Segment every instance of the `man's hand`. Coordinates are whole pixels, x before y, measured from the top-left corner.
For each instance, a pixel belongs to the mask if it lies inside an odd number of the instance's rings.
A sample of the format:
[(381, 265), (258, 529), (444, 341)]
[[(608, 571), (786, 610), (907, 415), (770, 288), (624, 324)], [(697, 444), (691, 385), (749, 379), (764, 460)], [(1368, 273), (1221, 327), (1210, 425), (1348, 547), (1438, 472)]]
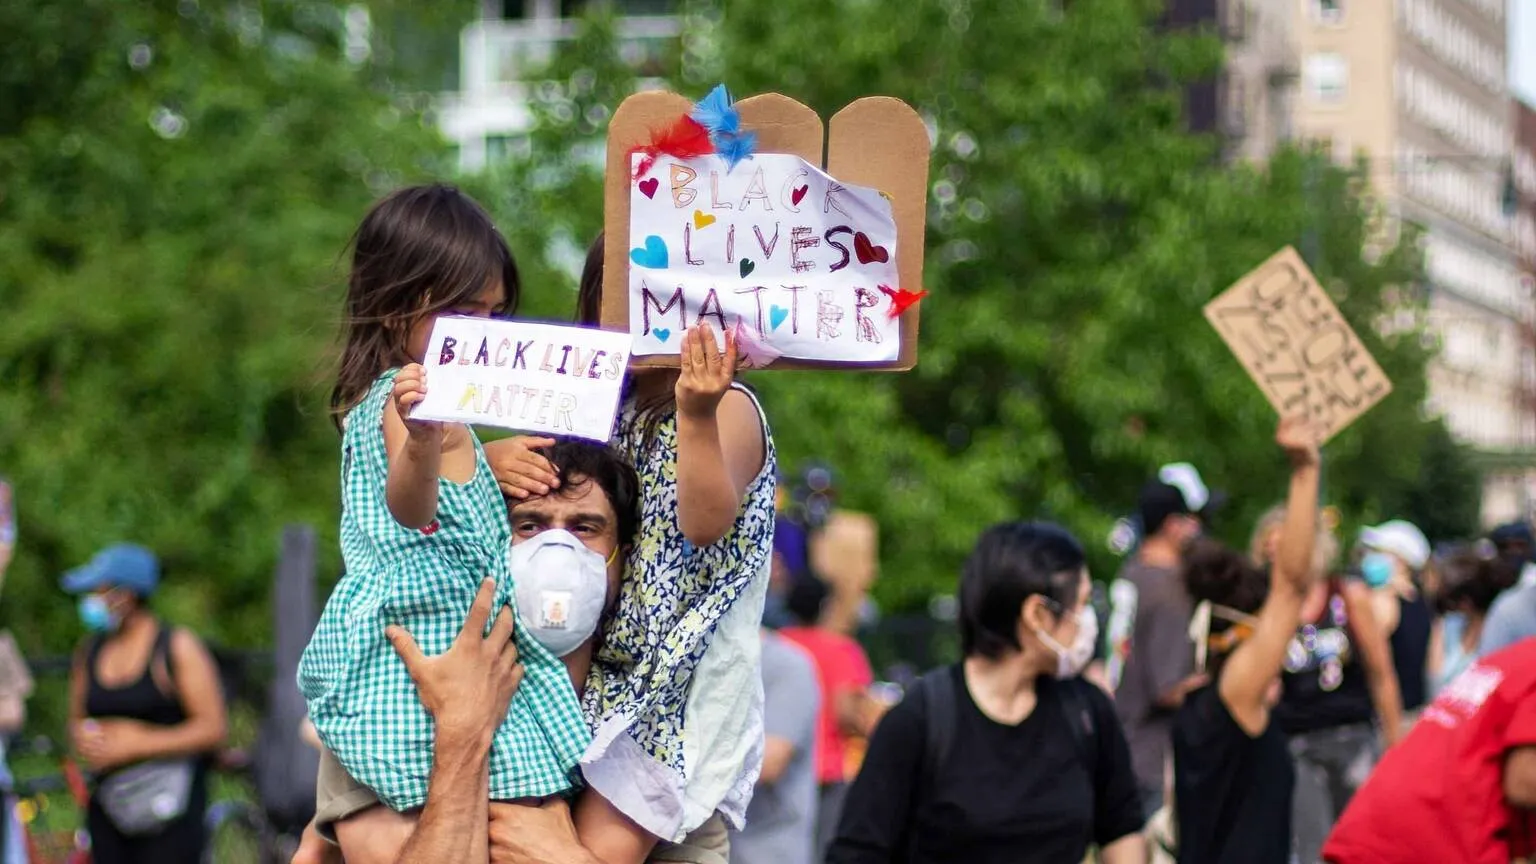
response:
[(563, 799), (556, 798), (539, 807), (493, 802), (490, 806), (490, 864), (603, 864), (581, 845), (576, 833), (569, 806)]
[(448, 650), (434, 658), (425, 656), (405, 629), (391, 625), (385, 633), (407, 668), (425, 708), (434, 718), (439, 736), (489, 747), (494, 731), (505, 720), (511, 699), (524, 673), (513, 638), (514, 618), (510, 606), (501, 607), (489, 636), (483, 635), (492, 610), (495, 586), (492, 580), (483, 581), (464, 626)]

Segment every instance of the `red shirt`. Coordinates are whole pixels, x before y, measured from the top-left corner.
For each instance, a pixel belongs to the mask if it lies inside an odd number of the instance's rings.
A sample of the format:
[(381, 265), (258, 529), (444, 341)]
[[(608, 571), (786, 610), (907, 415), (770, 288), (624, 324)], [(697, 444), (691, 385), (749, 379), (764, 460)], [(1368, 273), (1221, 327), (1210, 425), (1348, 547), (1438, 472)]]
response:
[(822, 695), (821, 707), (817, 727), (817, 778), (821, 784), (844, 782), (847, 778), (845, 765), (847, 738), (840, 730), (837, 720), (837, 695), (851, 690), (862, 691), (869, 687), (873, 680), (867, 657), (857, 641), (845, 635), (820, 628), (791, 627), (778, 630), (780, 635), (800, 646), (810, 654), (818, 670)]
[(1536, 639), (1529, 639), (1477, 661), (1450, 683), (1423, 712), (1410, 734), (1387, 753), (1363, 787), (1353, 797), (1323, 849), (1323, 857), (1332, 864), (1507, 864), (1511, 857), (1528, 854), (1531, 825), (1525, 815), (1514, 812), (1504, 801), (1502, 772), (1505, 753), (1512, 748), (1536, 745)]

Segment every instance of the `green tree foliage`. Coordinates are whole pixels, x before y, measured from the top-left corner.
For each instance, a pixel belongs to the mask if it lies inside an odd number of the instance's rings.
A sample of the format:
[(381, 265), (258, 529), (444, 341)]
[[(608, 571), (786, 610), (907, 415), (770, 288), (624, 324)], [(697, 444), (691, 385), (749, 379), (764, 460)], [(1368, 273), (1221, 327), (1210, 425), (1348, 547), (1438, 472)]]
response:
[(336, 438), (326, 410), (327, 377), (339, 320), (343, 246), (370, 200), (393, 185), (451, 170), (439, 134), (372, 84), (376, 70), (341, 57), (342, 16), (327, 3), (115, 3), (104, 0), (0, 4), (0, 200), (0, 369), (0, 471), (15, 482), (20, 518), (20, 554), (7, 580), (3, 615), (30, 651), (60, 652), (79, 634), (70, 603), (56, 588), (57, 575), (108, 542), (131, 538), (162, 552), (169, 581), (160, 606), (174, 618), (238, 646), (264, 644), (270, 631), (267, 602), (279, 531), (284, 523), (309, 522), (333, 539), (336, 525)]
[[(784, 0), (775, 3), (685, 2), (686, 20), (712, 22), (712, 29), (685, 31), (683, 62), (672, 77), (700, 93), (719, 75), (739, 94), (784, 91), (828, 116), (860, 95), (895, 94), (918, 106), (935, 133), (921, 364), (911, 374), (767, 373), (753, 378), (767, 398), (784, 461), (820, 458), (837, 467), (845, 504), (879, 516), (884, 576), (877, 592), (899, 607), (952, 588), (959, 563), (982, 527), (999, 519), (1044, 517), (1064, 521), (1086, 539), (1101, 574), (1115, 565), (1101, 540), (1158, 463), (1191, 460), (1235, 500), (1217, 528), (1239, 541), (1258, 512), (1283, 497), (1285, 469), (1272, 443), (1275, 416), (1199, 311), (1203, 304), (1286, 243), (1309, 249), (1318, 274), (1395, 383), (1396, 394), (1328, 447), (1330, 500), (1341, 506), (1347, 524), (1402, 513), (1421, 484), (1420, 463), (1445, 435), (1441, 424), (1421, 419), (1426, 359), (1411, 289), (1423, 276), (1413, 237), (1385, 251), (1373, 247), (1379, 214), (1366, 192), (1371, 167), (1339, 168), (1318, 153), (1285, 150), (1266, 168), (1221, 165), (1218, 141), (1185, 133), (1179, 85), (1217, 69), (1221, 45), (1207, 34), (1169, 34), (1152, 26), (1162, 4), (1141, 0), (1016, 3), (1001, 15), (964, 0), (918, 0), (900, 5)], [(542, 116), (528, 164), (507, 169), (534, 178), (574, 170), (551, 185), (535, 184), (541, 230), (581, 237), (598, 224), (598, 169), (586, 163), (553, 170), (548, 160), (596, 146), (602, 127), (571, 120), (583, 111), (565, 110), (564, 119)], [(590, 74), (614, 55), (610, 23), (589, 31), (544, 77), (556, 103), (581, 106)], [(1392, 310), (1406, 314), (1409, 325), (1384, 338), (1373, 326)], [(1476, 490), (1460, 489), (1452, 523), (1475, 513)]]

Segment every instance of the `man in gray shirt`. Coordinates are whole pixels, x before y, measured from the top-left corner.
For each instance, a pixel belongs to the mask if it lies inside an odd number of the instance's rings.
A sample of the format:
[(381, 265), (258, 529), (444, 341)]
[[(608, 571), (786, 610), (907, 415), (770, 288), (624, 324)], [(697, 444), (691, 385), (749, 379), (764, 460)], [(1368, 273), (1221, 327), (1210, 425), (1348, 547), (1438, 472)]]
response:
[(761, 663), (764, 687), (764, 753), (762, 769), (747, 812), (745, 828), (731, 836), (730, 864), (812, 864), (815, 850), (817, 799), (815, 760), (816, 727), (820, 706), (820, 689), (814, 662), (802, 649), (769, 630), (763, 630)]
[(1192, 465), (1181, 463), (1162, 467), (1157, 478), (1144, 486), (1138, 506), (1143, 534), (1140, 546), (1122, 568), (1111, 591), (1117, 607), (1114, 614), (1128, 619), (1128, 644), (1120, 648), (1125, 663), (1114, 693), (1116, 708), (1126, 734), (1148, 818), (1163, 805), (1165, 769), (1173, 718), (1185, 695), (1201, 683), (1200, 676), (1193, 675), (1193, 649), (1187, 634), (1192, 609), (1179, 573), (1182, 551), (1202, 533), (1204, 518), (1214, 504), (1211, 494)]

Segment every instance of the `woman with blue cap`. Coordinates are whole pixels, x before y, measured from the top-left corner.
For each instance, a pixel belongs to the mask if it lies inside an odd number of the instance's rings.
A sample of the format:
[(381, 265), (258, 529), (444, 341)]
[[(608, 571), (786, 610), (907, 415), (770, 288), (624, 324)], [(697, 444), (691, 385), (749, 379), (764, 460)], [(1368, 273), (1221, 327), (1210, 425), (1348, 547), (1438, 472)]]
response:
[(206, 646), (193, 633), (163, 624), (144, 604), (159, 584), (160, 563), (148, 549), (122, 543), (99, 552), (91, 562), (63, 577), (63, 589), (79, 596), (79, 616), (88, 633), (75, 653), (70, 682), (70, 731), (76, 754), (95, 775), (87, 821), (95, 864), (199, 864), (207, 841), (202, 819), (206, 808), (208, 757), (225, 741), (227, 721), (216, 665)]

